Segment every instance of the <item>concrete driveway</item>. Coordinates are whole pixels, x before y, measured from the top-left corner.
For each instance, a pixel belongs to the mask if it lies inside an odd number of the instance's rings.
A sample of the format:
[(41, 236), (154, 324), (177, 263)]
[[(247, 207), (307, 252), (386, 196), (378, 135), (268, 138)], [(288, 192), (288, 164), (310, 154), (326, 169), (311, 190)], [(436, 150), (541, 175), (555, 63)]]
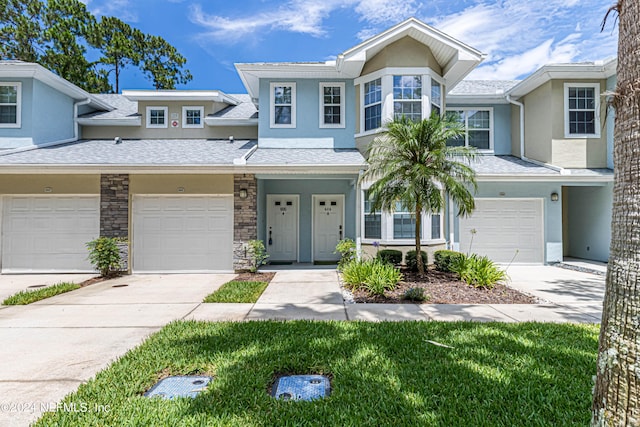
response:
[[(172, 320), (185, 318), (199, 305), (204, 297), (235, 276), (231, 274), (205, 275), (132, 275), (96, 284), (26, 306), (10, 306), (0, 310), (0, 371), (0, 426), (26, 426), (46, 410), (93, 376), (127, 351)], [(0, 280), (13, 280), (17, 289), (28, 283), (28, 276), (0, 276)], [(53, 283), (61, 281), (56, 278)]]

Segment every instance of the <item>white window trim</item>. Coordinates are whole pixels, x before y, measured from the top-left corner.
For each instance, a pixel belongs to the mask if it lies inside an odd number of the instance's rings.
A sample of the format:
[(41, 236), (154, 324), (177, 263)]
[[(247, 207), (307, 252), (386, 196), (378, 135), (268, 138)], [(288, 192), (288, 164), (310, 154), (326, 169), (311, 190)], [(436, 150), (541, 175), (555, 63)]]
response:
[[(394, 239), (393, 234), (394, 212), (380, 212), (381, 218), (381, 238), (377, 239), (365, 237), (365, 192), (369, 188), (361, 188), (361, 195), (360, 218), (361, 242), (364, 244), (371, 244), (378, 241), (381, 245), (394, 246), (406, 246), (415, 244), (415, 239)], [(430, 245), (445, 243), (444, 232), (444, 221), (445, 213), (443, 210), (440, 214), (440, 238), (436, 239), (431, 239), (431, 214), (426, 212), (422, 212), (421, 233), (422, 237), (421, 244)], [(424, 236), (430, 236), (426, 239)]]
[[(319, 128), (345, 128), (345, 82), (319, 82)], [(324, 123), (324, 87), (339, 87), (341, 95), (340, 96), (340, 124), (328, 124)]]
[[(599, 139), (601, 135), (600, 108), (600, 83), (564, 83), (564, 135), (566, 139), (581, 139), (588, 138)], [(591, 134), (571, 134), (569, 131), (569, 88), (594, 88), (595, 106), (595, 124), (594, 129), (595, 133)]]
[[(182, 128), (204, 128), (204, 106), (182, 106)], [(200, 111), (200, 124), (187, 124), (187, 111)]]
[[(168, 123), (169, 119), (168, 114), (168, 107), (160, 106), (146, 106), (146, 128), (168, 128)], [(155, 124), (151, 124), (150, 120), (151, 120), (151, 110), (162, 110), (164, 113), (164, 124), (162, 125)]]
[[(0, 128), (21, 128), (21, 109), (22, 105), (21, 90), (22, 82), (0, 82), (0, 86), (7, 86), (16, 87), (16, 123), (0, 123)], [(13, 105), (13, 102), (8, 104), (2, 104), (10, 106)]]
[[(420, 75), (422, 78), (422, 115), (424, 119), (430, 117), (431, 111), (431, 79), (441, 84), (441, 111), (445, 112), (445, 97), (446, 87), (444, 79), (428, 67), (387, 67), (354, 79), (354, 85), (359, 86), (360, 100), (360, 105), (358, 105), (360, 120), (359, 132), (354, 135), (355, 138), (363, 137), (376, 134), (382, 132), (385, 124), (393, 119), (394, 115), (393, 102), (393, 75)], [(382, 127), (365, 131), (365, 125), (364, 84), (372, 81), (381, 78), (382, 96), (382, 118), (381, 123)]]
[[(376, 77), (361, 84), (361, 131), (365, 134), (371, 134), (376, 133), (383, 130), (386, 115), (384, 110), (385, 100), (385, 89), (386, 83), (384, 77)], [(379, 103), (381, 107), (381, 126), (377, 128), (365, 130), (366, 116), (365, 112), (367, 107), (378, 105)], [(379, 79), (381, 80), (380, 89), (381, 87), (381, 101), (370, 104), (365, 104), (365, 85)]]
[[(296, 128), (296, 82), (270, 82), (270, 128)], [(275, 99), (274, 88), (281, 86), (291, 86), (291, 124), (279, 124), (275, 123)]]
[[(476, 106), (474, 107), (452, 107), (454, 106), (446, 108), (445, 112), (462, 111), (489, 111), (489, 149), (478, 149), (478, 152), (485, 153), (494, 153), (494, 111), (493, 107)], [(465, 147), (469, 147), (468, 134), (467, 132), (468, 128), (468, 119), (465, 114), (465, 132), (464, 136), (465, 140)]]
[[(431, 84), (430, 80), (427, 76), (420, 74), (409, 74), (404, 73), (400, 74), (396, 74), (392, 75), (391, 96), (393, 104), (392, 105), (393, 111), (392, 118), (395, 118), (395, 102), (404, 103), (409, 103), (411, 102), (420, 103), (420, 110), (421, 118), (424, 119), (425, 117), (425, 104), (429, 102), (430, 98), (430, 94)], [(394, 90), (393, 77), (400, 76), (420, 77), (421, 93), (420, 99), (396, 99), (394, 96)], [(429, 83), (429, 94), (426, 98), (424, 93), (425, 83), (424, 85), (425, 78)]]

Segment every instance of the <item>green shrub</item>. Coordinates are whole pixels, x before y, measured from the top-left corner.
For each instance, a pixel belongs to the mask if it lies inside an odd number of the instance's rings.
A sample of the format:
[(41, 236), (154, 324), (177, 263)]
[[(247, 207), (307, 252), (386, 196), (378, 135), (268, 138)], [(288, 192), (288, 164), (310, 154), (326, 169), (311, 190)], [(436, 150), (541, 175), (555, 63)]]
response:
[(363, 283), (365, 288), (372, 294), (377, 295), (383, 295), (385, 290), (393, 290), (403, 277), (399, 270), (391, 264), (385, 263), (378, 260), (368, 261), (372, 267), (371, 275), (365, 279)]
[(352, 239), (346, 238), (339, 241), (336, 246), (334, 253), (340, 253), (341, 257), (338, 263), (338, 267), (342, 270), (343, 266), (348, 263), (356, 259), (357, 252), (356, 247), (356, 243)]
[(388, 249), (384, 249), (377, 252), (376, 258), (380, 259), (382, 262), (386, 262), (392, 264), (397, 265), (401, 264), (403, 255), (400, 250)]
[(409, 289), (404, 293), (403, 298), (412, 301), (420, 302), (424, 301), (428, 299), (428, 297), (425, 293), (424, 289), (419, 287), (414, 287)]
[(397, 284), (403, 277), (399, 270), (392, 265), (377, 260), (353, 260), (345, 264), (342, 269), (342, 278), (345, 283), (354, 289), (364, 288), (373, 294), (382, 295), (386, 289), (394, 289)]
[(118, 244), (123, 239), (104, 237), (100, 237), (87, 243), (86, 245), (89, 251), (89, 255), (88, 258), (91, 263), (100, 273), (102, 277), (113, 277), (119, 275), (122, 269), (120, 251)]
[[(405, 257), (405, 262), (408, 268), (412, 271), (418, 271), (417, 264), (416, 251), (414, 250), (410, 250), (412, 251), (408, 251)], [(427, 256), (426, 252), (422, 251), (421, 250), (421, 254), (423, 263), (426, 269), (427, 263)]]
[(445, 272), (451, 272), (455, 271), (451, 268), (456, 264), (454, 263), (461, 258), (465, 258), (464, 254), (459, 252), (448, 250), (439, 250), (434, 253), (434, 263), (437, 270)]
[(468, 284), (475, 287), (492, 289), (497, 282), (508, 280), (508, 275), (491, 261), (487, 256), (472, 255), (455, 261), (452, 266), (455, 272), (460, 275), (460, 278)]
[(259, 240), (251, 240), (248, 242), (249, 250), (249, 254), (251, 262), (250, 272), (254, 273), (258, 270), (260, 266), (264, 265), (269, 256), (266, 251), (263, 241)]

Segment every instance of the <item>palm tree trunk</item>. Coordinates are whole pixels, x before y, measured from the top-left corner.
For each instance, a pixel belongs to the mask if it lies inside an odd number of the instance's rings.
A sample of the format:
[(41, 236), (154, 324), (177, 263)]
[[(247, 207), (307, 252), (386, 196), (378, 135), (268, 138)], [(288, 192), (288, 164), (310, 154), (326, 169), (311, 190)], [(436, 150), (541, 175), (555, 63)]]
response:
[(423, 262), (421, 255), (421, 232), (422, 206), (420, 203), (416, 203), (415, 220), (415, 241), (416, 257), (417, 267), (419, 275), (424, 275), (425, 270)]
[(592, 410), (592, 426), (636, 426), (640, 425), (640, 263), (640, 134), (637, 129), (640, 111), (640, 22), (637, 18), (640, 14), (640, 2), (619, 0), (616, 8), (619, 14), (618, 81), (613, 103), (616, 109), (614, 155), (615, 171), (612, 224), (612, 236), (598, 354), (597, 371)]

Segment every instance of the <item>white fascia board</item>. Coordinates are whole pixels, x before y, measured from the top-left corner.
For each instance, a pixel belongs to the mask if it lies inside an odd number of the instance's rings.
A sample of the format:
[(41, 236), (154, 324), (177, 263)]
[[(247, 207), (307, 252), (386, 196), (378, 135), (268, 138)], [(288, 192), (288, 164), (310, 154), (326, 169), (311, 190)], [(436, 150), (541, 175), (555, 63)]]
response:
[(114, 110), (114, 107), (100, 100), (91, 94), (60, 77), (38, 64), (32, 63), (2, 63), (0, 66), (0, 77), (8, 79), (15, 78), (33, 78), (38, 80), (66, 95), (77, 101), (89, 99), (91, 105), (103, 110), (110, 111)]
[(208, 101), (224, 103), (231, 105), (237, 105), (241, 102), (231, 96), (219, 91), (201, 91), (179, 90), (123, 90), (121, 94), (131, 101)]
[(503, 94), (495, 95), (446, 95), (446, 102), (447, 106), (450, 104), (491, 105), (494, 104), (508, 104), (508, 102)]
[(258, 126), (259, 119), (255, 118), (241, 119), (224, 118), (210, 117), (205, 117), (204, 122), (209, 126), (215, 127), (218, 126)]
[(108, 118), (104, 119), (98, 118), (80, 118), (77, 120), (80, 125), (87, 126), (117, 126), (132, 127), (141, 126), (141, 118), (139, 115), (138, 117), (126, 118)]
[(617, 59), (613, 59), (605, 62), (599, 62), (587, 64), (582, 63), (570, 64), (554, 64), (544, 66), (517, 84), (505, 93), (517, 98), (521, 97), (529, 93), (548, 81), (556, 79), (559, 80), (575, 80), (596, 79), (603, 80), (615, 74), (617, 63)]
[(476, 177), (476, 181), (481, 182), (511, 182), (515, 181), (522, 182), (565, 182), (569, 183), (574, 182), (581, 182), (606, 183), (613, 182), (613, 174), (609, 175), (594, 175), (590, 176), (586, 175), (550, 175), (520, 174), (504, 175), (478, 174)]

